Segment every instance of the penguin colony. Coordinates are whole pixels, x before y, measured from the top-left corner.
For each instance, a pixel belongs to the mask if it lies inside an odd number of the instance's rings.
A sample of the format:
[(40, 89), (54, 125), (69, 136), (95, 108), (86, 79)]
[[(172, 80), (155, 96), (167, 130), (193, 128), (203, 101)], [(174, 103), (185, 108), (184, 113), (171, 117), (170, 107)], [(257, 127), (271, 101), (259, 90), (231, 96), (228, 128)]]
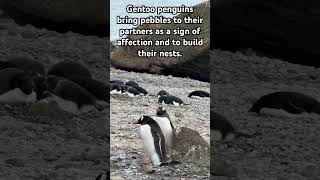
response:
[[(110, 94), (113, 94), (114, 96), (123, 95), (132, 97), (154, 96), (159, 99), (157, 101), (160, 106), (156, 110), (155, 114), (150, 116), (146, 115), (142, 115), (139, 119), (130, 123), (140, 125), (140, 136), (142, 140), (144, 149), (151, 161), (154, 167), (155, 166), (172, 165), (181, 163), (172, 159), (173, 145), (175, 134), (175, 128), (172, 121), (171, 122), (170, 116), (166, 110), (165, 106), (177, 106), (188, 105), (183, 100), (176, 96), (172, 95), (168, 92), (164, 90), (160, 90), (156, 95), (149, 94), (144, 88), (140, 86), (137, 82), (133, 81), (124, 82), (120, 80), (110, 80)], [(190, 93), (188, 97), (192, 99), (195, 95), (201, 98), (209, 97), (209, 93), (202, 91), (195, 91)]]
[(21, 103), (34, 103), (37, 101), (56, 101), (60, 108), (68, 112), (77, 113), (87, 112), (94, 109), (102, 111), (109, 95), (106, 91), (107, 85), (97, 80), (93, 79), (88, 69), (79, 63), (71, 61), (62, 61), (50, 67), (48, 71), (46, 72), (43, 64), (30, 58), (22, 57), (9, 58), (7, 61), (0, 61), (0, 81), (1, 85), (0, 90), (0, 103), (8, 103), (12, 104)]
[[(272, 109), (283, 110), (289, 113), (294, 114), (311, 113), (320, 114), (320, 102), (314, 98), (308, 95), (302, 94), (304, 93), (285, 91), (279, 91), (268, 94), (264, 95), (257, 100), (251, 107), (248, 112), (252, 113), (256, 113), (258, 115), (262, 115), (262, 110), (267, 108)], [(220, 114), (213, 111), (210, 112), (211, 117), (211, 121), (210, 128), (212, 132), (212, 136), (214, 140), (219, 141), (228, 141), (240, 137), (250, 138), (260, 134), (259, 132), (254, 132), (256, 133), (250, 135), (245, 133), (238, 132), (226, 118)]]

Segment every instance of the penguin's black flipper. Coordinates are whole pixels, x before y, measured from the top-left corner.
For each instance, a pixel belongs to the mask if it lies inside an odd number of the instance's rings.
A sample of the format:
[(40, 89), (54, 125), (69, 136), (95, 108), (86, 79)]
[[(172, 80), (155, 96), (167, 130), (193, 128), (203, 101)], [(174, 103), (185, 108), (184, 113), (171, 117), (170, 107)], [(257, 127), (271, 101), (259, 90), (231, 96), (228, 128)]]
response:
[(176, 160), (173, 160), (169, 161), (161, 163), (160, 167), (163, 166), (173, 166), (179, 164), (181, 164), (181, 162)]

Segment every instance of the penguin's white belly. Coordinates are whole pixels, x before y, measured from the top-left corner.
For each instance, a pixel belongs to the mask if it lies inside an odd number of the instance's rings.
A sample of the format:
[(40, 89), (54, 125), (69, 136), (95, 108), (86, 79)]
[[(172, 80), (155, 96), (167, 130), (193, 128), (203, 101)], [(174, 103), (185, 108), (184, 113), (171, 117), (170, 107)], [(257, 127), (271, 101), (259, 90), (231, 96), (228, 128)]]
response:
[(57, 102), (58, 106), (63, 110), (67, 112), (73, 113), (75, 114), (84, 113), (89, 111), (93, 109), (95, 107), (92, 105), (85, 105), (83, 106), (79, 109), (77, 104), (76, 103), (72, 101), (66, 100), (55, 95), (52, 95), (52, 97), (48, 97), (47, 100), (49, 101), (53, 101)]
[(173, 130), (171, 126), (170, 121), (168, 118), (164, 117), (159, 117), (155, 116), (157, 117), (152, 117), (158, 124), (160, 127), (165, 139), (166, 149), (167, 153), (171, 153), (169, 152), (167, 152), (172, 150), (172, 143), (173, 137), (174, 133), (173, 135)]
[(3, 103), (8, 103), (12, 104), (17, 103), (34, 103), (36, 100), (36, 93), (33, 91), (31, 94), (27, 95), (22, 92), (18, 87), (0, 95), (0, 102)]
[(155, 166), (159, 166), (161, 164), (160, 159), (156, 151), (155, 145), (154, 144), (154, 140), (152, 135), (150, 126), (148, 125), (141, 125), (140, 128), (140, 135), (142, 139), (144, 147), (145, 150), (148, 155), (152, 161)]
[(198, 96), (196, 95), (192, 95), (191, 98), (198, 99), (204, 99), (205, 97)]
[(135, 97), (135, 95), (134, 94), (129, 92), (125, 92), (124, 94), (126, 94), (130, 97)]
[(110, 90), (110, 94), (121, 94), (121, 91), (119, 91), (115, 89), (111, 91)]

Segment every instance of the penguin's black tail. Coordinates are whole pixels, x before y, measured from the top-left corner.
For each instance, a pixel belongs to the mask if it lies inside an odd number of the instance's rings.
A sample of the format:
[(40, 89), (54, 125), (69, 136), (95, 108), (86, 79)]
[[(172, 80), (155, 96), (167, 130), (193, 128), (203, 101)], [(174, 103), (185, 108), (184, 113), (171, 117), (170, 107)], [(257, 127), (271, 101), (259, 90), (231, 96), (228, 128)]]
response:
[(241, 137), (248, 138), (252, 138), (256, 136), (261, 135), (261, 133), (260, 132), (256, 132), (252, 134), (249, 134), (241, 132), (237, 132), (236, 135), (237, 138)]
[(160, 167), (161, 166), (172, 166), (177, 164), (181, 164), (181, 162), (180, 161), (172, 160), (170, 161), (169, 161), (161, 163)]

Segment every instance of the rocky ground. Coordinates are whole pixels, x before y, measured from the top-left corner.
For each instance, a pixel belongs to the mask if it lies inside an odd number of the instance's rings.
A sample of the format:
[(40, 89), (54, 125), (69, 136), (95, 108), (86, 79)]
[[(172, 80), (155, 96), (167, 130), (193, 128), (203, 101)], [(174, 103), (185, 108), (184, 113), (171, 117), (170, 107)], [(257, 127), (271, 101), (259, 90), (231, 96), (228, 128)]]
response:
[[(105, 136), (97, 136), (96, 132), (96, 121), (107, 121), (107, 117), (110, 112), (106, 109), (100, 112), (93, 112), (81, 115), (75, 115), (64, 113), (53, 105), (43, 106), (38, 104), (28, 105), (7, 105), (1, 104), (0, 109), (0, 160), (0, 179), (22, 180), (33, 179), (60, 179), (89, 180), (93, 179), (100, 173), (107, 169), (107, 164), (110, 158), (106, 157), (107, 141)], [(33, 58), (42, 63), (48, 68), (53, 64), (63, 60), (71, 60), (80, 62), (90, 70), (94, 78), (104, 82), (108, 81), (107, 63), (108, 55), (106, 48), (106, 38), (100, 38), (93, 36), (85, 36), (70, 32), (62, 34), (44, 29), (37, 29), (30, 25), (22, 26), (17, 25), (14, 21), (6, 16), (0, 11), (0, 60), (4, 61), (13, 56), (25, 56)]]
[(210, 98), (199, 99), (187, 98), (188, 94), (195, 90), (201, 90), (210, 91), (210, 84), (192, 79), (142, 73), (128, 72), (111, 68), (110, 80), (115, 79), (125, 81), (134, 80), (149, 92), (149, 96), (137, 97), (132, 98), (126, 95), (112, 95), (110, 99), (110, 143), (111, 149), (110, 153), (111, 159), (111, 176), (119, 176), (125, 179), (178, 179), (182, 178), (209, 179), (209, 166), (202, 165), (198, 165), (188, 162), (184, 162), (174, 167), (163, 167), (157, 168), (155, 173), (148, 175), (143, 166), (143, 158), (145, 154), (143, 148), (141, 140), (139, 136), (139, 127), (128, 123), (139, 118), (142, 115), (155, 115), (155, 110), (158, 106), (157, 102), (158, 98), (155, 96), (157, 92), (163, 89), (174, 95), (179, 97), (186, 103), (191, 105), (185, 105), (181, 107), (177, 107), (169, 105), (166, 108), (173, 122), (174, 126), (179, 127), (187, 127), (197, 131), (209, 144), (210, 138), (209, 130), (210, 116), (209, 110), (210, 106)]
[(320, 179), (320, 142), (319, 138), (320, 132), (320, 126), (319, 115), (313, 114), (292, 115), (284, 112), (266, 110), (260, 117), (255, 114), (248, 113), (248, 110), (255, 101), (262, 95), (276, 91), (295, 91), (308, 94), (319, 100), (320, 100), (319, 90), (320, 86), (320, 70), (315, 68), (287, 63), (276, 59), (271, 59), (263, 57), (259, 57), (254, 54), (233, 53), (224, 51), (214, 50), (211, 54), (212, 61), (211, 76), (214, 97), (213, 102), (215, 111), (226, 116), (238, 131), (252, 133), (258, 130), (262, 135), (249, 139), (239, 138), (227, 143), (219, 142), (213, 142), (212, 147), (213, 158), (211, 164), (213, 172), (217, 176), (211, 176), (211, 179), (220, 180), (254, 180), (258, 179), (277, 180), (282, 180), (286, 179), (295, 180), (313, 180)]

